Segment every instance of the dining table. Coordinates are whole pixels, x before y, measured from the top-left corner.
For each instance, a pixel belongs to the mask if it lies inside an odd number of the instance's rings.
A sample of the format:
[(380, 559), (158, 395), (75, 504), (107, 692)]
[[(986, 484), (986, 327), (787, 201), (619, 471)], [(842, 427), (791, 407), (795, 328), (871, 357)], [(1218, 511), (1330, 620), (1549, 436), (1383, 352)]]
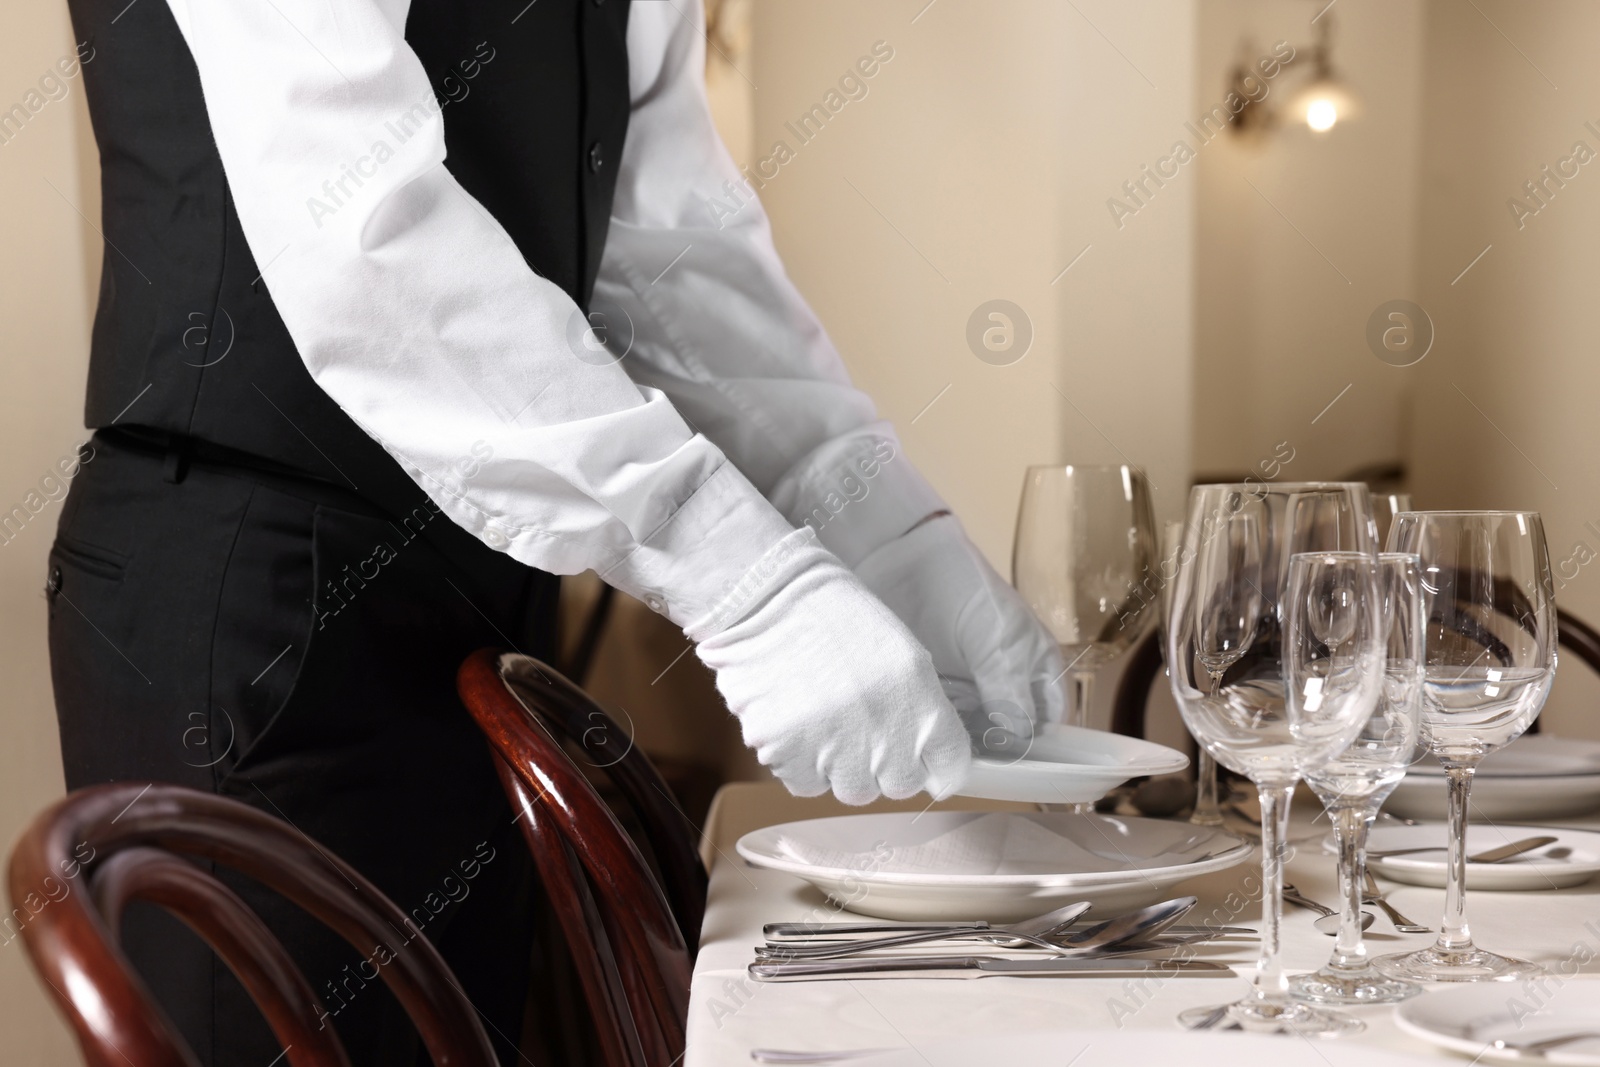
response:
[[(936, 1049), (945, 1041), (1028, 1032), (1178, 1030), (1177, 1015), (1190, 1007), (1225, 1003), (1246, 995), (1260, 945), (1256, 940), (1228, 938), (1181, 949), (1192, 959), (1222, 962), (1238, 972), (1232, 979), (1159, 974), (1135, 978), (985, 976), (977, 979), (855, 978), (844, 980), (762, 983), (747, 973), (764, 924), (782, 921), (862, 921), (859, 917), (796, 876), (750, 866), (728, 848), (716, 852), (688, 1011), (685, 1067), (744, 1067), (756, 1048), (803, 1051), (878, 1048)], [(1478, 944), (1542, 963), (1548, 976), (1504, 986), (1507, 999), (1519, 998), (1532, 1010), (1558, 986), (1600, 976), (1600, 884), (1600, 880), (1570, 888), (1508, 893), (1469, 890), (1471, 929)], [(1182, 882), (1167, 895), (1195, 895), (1200, 901), (1186, 923), (1259, 929), (1261, 875), (1258, 855), (1235, 867)], [(1303, 895), (1337, 909), (1335, 858), (1321, 847), (1329, 825), (1315, 803), (1296, 797), (1285, 876)], [(1400, 1030), (1392, 1004), (1344, 1008), (1366, 1023), (1364, 1031), (1333, 1041), (1378, 1047), (1432, 1061), (1471, 1062)], [(1289, 905), (1282, 930), (1283, 960), (1288, 973), (1315, 970), (1327, 960), (1334, 939), (1313, 928), (1316, 913)], [(1437, 931), (1444, 906), (1444, 890), (1381, 881), (1388, 898), (1406, 917)], [(1426, 947), (1435, 934), (1402, 934), (1374, 907), (1375, 921), (1365, 935), (1368, 951), (1375, 955)], [(1474, 819), (1474, 844), (1508, 843), (1528, 835), (1523, 827)], [(1547, 821), (1544, 825), (1600, 831), (1600, 816)]]

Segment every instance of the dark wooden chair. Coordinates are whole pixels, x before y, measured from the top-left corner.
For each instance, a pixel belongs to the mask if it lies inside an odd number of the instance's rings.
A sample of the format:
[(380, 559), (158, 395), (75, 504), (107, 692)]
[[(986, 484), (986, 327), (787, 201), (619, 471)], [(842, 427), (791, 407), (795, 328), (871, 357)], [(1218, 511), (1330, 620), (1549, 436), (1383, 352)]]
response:
[(169, 785), (131, 782), (92, 787), (71, 794), (38, 816), (10, 854), (9, 885), (13, 913), (27, 916), (20, 931), (30, 959), (73, 1026), (89, 1067), (200, 1067), (197, 1060), (117, 945), (120, 918), (130, 901), (145, 900), (170, 911), (207, 942), (247, 988), (286, 1051), (289, 1067), (349, 1067), (349, 1060), (310, 985), (260, 918), (235, 893), (195, 861), (210, 861), (245, 874), (294, 902), (370, 958), (383, 958), (379, 973), (413, 1020), (435, 1063), (475, 1067), (499, 1067), (483, 1027), (442, 958), (405, 914), (359, 873), (286, 824), (236, 801)]
[(680, 807), (670, 786), (623, 728), (577, 684), (542, 661), (526, 655), (507, 653), (499, 655), (496, 666), (509, 693), (531, 716), (530, 725), (542, 726), (548, 735), (566, 741), (584, 762), (606, 774), (641, 826), (663, 890), (693, 958), (700, 934), (707, 891), (707, 873), (698, 854), (698, 830)]
[[(602, 1056), (609, 1067), (671, 1067), (683, 1054), (692, 959), (689, 945), (698, 940), (706, 878), (665, 787), (625, 734), (576, 685), (532, 658), (485, 649), (469, 657), (458, 674), (459, 695), (498, 755), (502, 778), (552, 904), (561, 922), (596, 1029)], [(641, 852), (557, 739), (558, 732), (596, 757), (639, 808), (669, 892), (664, 893)]]

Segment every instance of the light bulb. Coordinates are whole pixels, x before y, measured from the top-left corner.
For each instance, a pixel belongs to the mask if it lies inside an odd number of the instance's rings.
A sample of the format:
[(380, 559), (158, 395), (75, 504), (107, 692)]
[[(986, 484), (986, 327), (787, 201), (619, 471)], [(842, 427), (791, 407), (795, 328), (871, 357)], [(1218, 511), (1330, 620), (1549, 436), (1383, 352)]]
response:
[(1308, 125), (1313, 131), (1324, 132), (1332, 128), (1339, 118), (1337, 106), (1330, 100), (1325, 98), (1315, 100), (1309, 103), (1306, 110), (1306, 120)]

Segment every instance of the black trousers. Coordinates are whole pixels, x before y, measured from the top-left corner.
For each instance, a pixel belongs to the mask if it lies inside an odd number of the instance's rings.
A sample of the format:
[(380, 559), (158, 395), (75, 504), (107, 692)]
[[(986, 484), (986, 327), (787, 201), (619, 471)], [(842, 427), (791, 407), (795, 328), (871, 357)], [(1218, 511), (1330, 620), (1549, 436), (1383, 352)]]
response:
[[(481, 736), (454, 694), (455, 668), (477, 646), (509, 645), (546, 655), (554, 619), (555, 579), (514, 564), (468, 538), (425, 503), (405, 515), (388, 514), (346, 489), (114, 435), (98, 435), (64, 505), (47, 584), (52, 670), (68, 789), (119, 779), (151, 779), (219, 793), (281, 818), (360, 870), (413, 918), (450, 964), (508, 1065), (515, 1062), (531, 956), (533, 874)], [(283, 1051), (231, 973), (182, 924), (153, 908), (136, 904), (124, 927), (124, 946), (157, 997), (204, 1062), (215, 1067), (269, 1067)], [(241, 877), (218, 871), (287, 943), (359, 1067), (429, 1063), (402, 1011), (363, 956), (289, 903)]]

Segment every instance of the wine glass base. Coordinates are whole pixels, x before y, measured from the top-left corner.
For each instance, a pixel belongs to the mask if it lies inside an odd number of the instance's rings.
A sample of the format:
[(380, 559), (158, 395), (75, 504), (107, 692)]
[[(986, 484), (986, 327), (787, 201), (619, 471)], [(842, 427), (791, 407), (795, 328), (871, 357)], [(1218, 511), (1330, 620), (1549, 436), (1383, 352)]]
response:
[(1383, 975), (1395, 979), (1425, 982), (1459, 982), (1514, 981), (1545, 974), (1544, 968), (1535, 963), (1474, 948), (1461, 951), (1444, 951), (1435, 946), (1415, 952), (1378, 957), (1372, 961), (1372, 966)]
[(1237, 1028), (1249, 1032), (1272, 1034), (1288, 1034), (1304, 1037), (1333, 1037), (1352, 1034), (1365, 1029), (1365, 1023), (1351, 1016), (1297, 1002), (1277, 1004), (1246, 1000), (1227, 1005), (1216, 1005), (1186, 1010), (1178, 1015), (1178, 1022), (1187, 1029)]
[(1359, 971), (1341, 972), (1326, 967), (1318, 972), (1298, 976), (1290, 980), (1290, 993), (1297, 999), (1319, 1004), (1361, 1005), (1398, 1002), (1422, 992), (1421, 986), (1405, 980), (1387, 977), (1368, 967)]

